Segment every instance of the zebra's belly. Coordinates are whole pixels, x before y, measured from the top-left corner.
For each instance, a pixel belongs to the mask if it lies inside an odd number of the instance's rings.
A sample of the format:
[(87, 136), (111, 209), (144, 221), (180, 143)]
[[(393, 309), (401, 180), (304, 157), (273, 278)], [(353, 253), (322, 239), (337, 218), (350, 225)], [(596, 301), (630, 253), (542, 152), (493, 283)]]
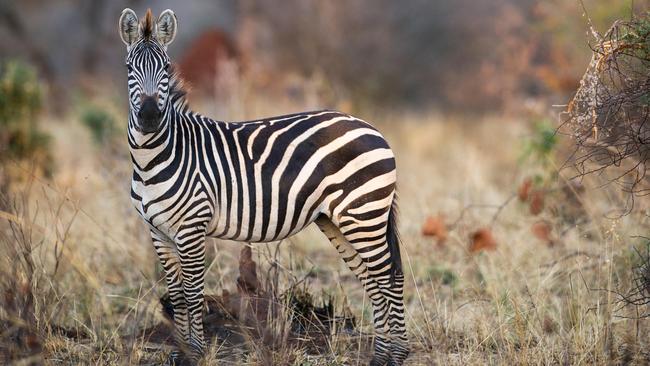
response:
[(173, 240), (178, 233), (178, 227), (180, 226), (180, 222), (178, 222), (174, 225), (172, 220), (170, 220), (161, 215), (158, 215), (158, 211), (154, 207), (150, 207), (145, 211), (141, 201), (133, 200), (133, 203), (143, 221), (149, 226), (150, 230), (154, 231), (157, 235), (169, 238)]
[[(313, 222), (322, 211), (320, 205), (312, 211), (299, 212), (300, 218), (297, 223), (291, 224), (292, 218), (288, 216), (284, 217), (284, 224), (282, 224), (281, 215), (274, 207), (267, 215), (271, 217), (262, 220), (262, 216), (246, 215), (220, 215), (219, 209), (214, 207), (209, 198), (202, 193), (187, 201), (185, 206), (192, 206), (191, 202), (201, 201), (203, 209), (187, 210), (169, 209), (169, 201), (152, 202), (161, 196), (159, 192), (154, 192), (146, 189), (135, 183), (133, 187), (138, 198), (132, 196), (132, 203), (145, 223), (154, 231), (173, 240), (179, 233), (180, 227), (188, 227), (187, 223), (193, 221), (200, 224), (190, 213), (210, 212), (210, 218), (202, 225), (206, 225), (206, 236), (236, 241), (257, 243), (279, 241), (297, 233)], [(184, 211), (188, 213), (188, 218), (177, 214)], [(260, 206), (255, 208), (261, 212), (264, 208)], [(295, 206), (294, 201), (290, 206)]]
[(263, 230), (260, 223), (255, 223), (253, 218), (250, 219), (249, 224), (238, 222), (224, 222), (216, 215), (210, 223), (207, 232), (208, 237), (244, 242), (255, 243), (261, 243), (272, 242), (282, 240), (294, 235), (301, 231), (312, 223), (320, 213), (318, 210), (308, 217), (305, 222), (286, 229), (277, 228), (274, 232), (270, 232), (268, 228), (273, 226), (266, 225), (267, 231)]

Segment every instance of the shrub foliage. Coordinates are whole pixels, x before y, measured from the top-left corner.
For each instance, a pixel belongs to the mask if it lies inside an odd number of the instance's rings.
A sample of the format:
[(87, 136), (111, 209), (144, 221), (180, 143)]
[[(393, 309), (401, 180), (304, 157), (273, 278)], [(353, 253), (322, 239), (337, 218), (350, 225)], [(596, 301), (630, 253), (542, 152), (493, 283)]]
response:
[(29, 161), (37, 170), (49, 174), (51, 167), (51, 157), (49, 153), (49, 136), (39, 128), (39, 113), (42, 108), (42, 101), (43, 89), (38, 80), (35, 70), (28, 65), (18, 61), (10, 61), (0, 65), (0, 192), (6, 192), (12, 179), (7, 164), (11, 161)]

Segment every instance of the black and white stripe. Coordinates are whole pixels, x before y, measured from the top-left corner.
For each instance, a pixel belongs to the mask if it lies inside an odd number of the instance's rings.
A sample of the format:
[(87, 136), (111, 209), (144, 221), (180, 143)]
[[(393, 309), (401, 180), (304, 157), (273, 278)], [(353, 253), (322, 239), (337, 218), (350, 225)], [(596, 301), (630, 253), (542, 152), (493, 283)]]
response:
[[(154, 39), (143, 38), (131, 45), (127, 57), (130, 106), (128, 137), (133, 165), (132, 198), (137, 210), (150, 227), (154, 246), (165, 270), (179, 339), (185, 344), (190, 354), (199, 355), (205, 350), (202, 325), (205, 237), (214, 237), (246, 242), (266, 242), (282, 240), (315, 222), (330, 240), (362, 284), (373, 304), (376, 335), (374, 365), (392, 364), (401, 365), (408, 354), (402, 295), (404, 278), (402, 273), (396, 228), (395, 161), (393, 153), (383, 137), (375, 128), (360, 119), (335, 111), (307, 112), (246, 122), (231, 123), (216, 121), (194, 113), (187, 106), (177, 79), (170, 70), (166, 49)], [(142, 96), (155, 98), (161, 117), (155, 131), (148, 131), (140, 126)]]

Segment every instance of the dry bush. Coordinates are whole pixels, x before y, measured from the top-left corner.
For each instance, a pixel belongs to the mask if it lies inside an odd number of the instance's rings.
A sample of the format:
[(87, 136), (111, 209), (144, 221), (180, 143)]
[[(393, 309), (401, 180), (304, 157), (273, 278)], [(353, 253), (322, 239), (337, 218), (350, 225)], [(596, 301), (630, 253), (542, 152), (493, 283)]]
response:
[[(650, 317), (650, 244), (646, 242), (645, 250), (634, 249), (636, 257), (632, 267), (632, 283), (629, 290), (625, 293), (616, 292), (619, 297), (616, 301), (622, 306), (631, 306), (635, 307), (636, 313), (636, 317), (640, 319)], [(647, 241), (649, 239), (643, 238)]]
[[(0, 211), (0, 286), (0, 329), (4, 329), (0, 336), (0, 360), (7, 362), (20, 362), (28, 364), (40, 364), (43, 360), (44, 344), (47, 338), (53, 334), (71, 336), (79, 333), (56, 324), (59, 319), (56, 312), (62, 310), (57, 294), (60, 289), (58, 281), (58, 273), (68, 233), (74, 219), (63, 224), (59, 217), (55, 218), (55, 229), (53, 233), (55, 244), (51, 253), (45, 253), (46, 229), (39, 225), (35, 219), (38, 214), (32, 212), (29, 192), (31, 188), (29, 184), (25, 190), (13, 195), (13, 199), (2, 197), (4, 207), (8, 207), (9, 211)], [(55, 215), (62, 204), (45, 208)]]
[(646, 15), (627, 21), (618, 21), (602, 36), (593, 31), (597, 42), (593, 47), (593, 55), (578, 89), (567, 110), (567, 118), (563, 125), (562, 131), (569, 134), (575, 140), (576, 148), (569, 161), (578, 176), (593, 174), (601, 177), (606, 181), (616, 182), (624, 191), (629, 193), (632, 200), (638, 195), (645, 195), (648, 189), (647, 164), (650, 153), (650, 128), (647, 122), (650, 115), (650, 46), (650, 18)]
[[(576, 171), (575, 176), (581, 178), (597, 176), (604, 184), (615, 182), (628, 199), (623, 213), (630, 214), (637, 200), (645, 204), (650, 182), (647, 167), (650, 157), (650, 128), (647, 122), (650, 117), (650, 17), (648, 13), (625, 21), (616, 21), (603, 36), (592, 29), (592, 34), (596, 40), (591, 60), (574, 97), (568, 105), (567, 118), (560, 130), (568, 134), (575, 140), (575, 148), (568, 162)], [(632, 263), (632, 278), (618, 285), (618, 289), (612, 290), (617, 297), (615, 301), (623, 306), (628, 305), (635, 307), (638, 313), (640, 307), (645, 309), (650, 302), (650, 294), (647, 290), (649, 261), (647, 254), (638, 253), (638, 263)], [(647, 314), (643, 313), (633, 317), (646, 318)]]
[[(3, 331), (0, 335), (0, 361), (8, 363), (20, 360), (32, 360), (36, 363), (41, 360), (40, 355), (42, 348), (42, 334), (39, 328), (39, 322), (42, 318), (41, 307), (36, 308), (40, 300), (34, 292), (38, 291), (42, 272), (35, 266), (33, 256), (34, 244), (31, 229), (25, 215), (17, 216), (9, 212), (2, 212), (3, 218), (10, 219), (9, 224), (1, 223), (0, 240), (3, 244), (3, 251), (0, 255), (0, 292), (2, 297), (0, 301), (0, 327)], [(5, 202), (3, 206), (10, 207), (9, 203)], [(17, 209), (17, 203), (13, 202), (13, 207)]]

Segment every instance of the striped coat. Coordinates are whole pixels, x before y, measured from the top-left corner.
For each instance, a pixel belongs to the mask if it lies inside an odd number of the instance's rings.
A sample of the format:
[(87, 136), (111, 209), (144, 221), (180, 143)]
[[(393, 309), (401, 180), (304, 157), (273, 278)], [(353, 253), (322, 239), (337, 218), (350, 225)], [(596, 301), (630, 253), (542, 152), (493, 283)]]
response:
[[(226, 123), (191, 114), (177, 116), (163, 133), (142, 146), (132, 145), (134, 168), (132, 197), (139, 212), (155, 228), (161, 227), (171, 238), (179, 231), (179, 227), (187, 217), (196, 217), (196, 212), (204, 212), (208, 220), (208, 236), (248, 242), (264, 242), (280, 240), (294, 234), (312, 222), (321, 214), (328, 216), (338, 225), (350, 204), (367, 202), (374, 198), (372, 205), (386, 208), (392, 202), (396, 173), (393, 153), (379, 132), (367, 123), (351, 116), (332, 111), (323, 111), (297, 114), (242, 123)], [(351, 185), (357, 186), (355, 191), (343, 196), (344, 188)], [(137, 154), (143, 148), (147, 154)], [(365, 193), (377, 191), (373, 196)], [(176, 207), (172, 212), (168, 207)]]

